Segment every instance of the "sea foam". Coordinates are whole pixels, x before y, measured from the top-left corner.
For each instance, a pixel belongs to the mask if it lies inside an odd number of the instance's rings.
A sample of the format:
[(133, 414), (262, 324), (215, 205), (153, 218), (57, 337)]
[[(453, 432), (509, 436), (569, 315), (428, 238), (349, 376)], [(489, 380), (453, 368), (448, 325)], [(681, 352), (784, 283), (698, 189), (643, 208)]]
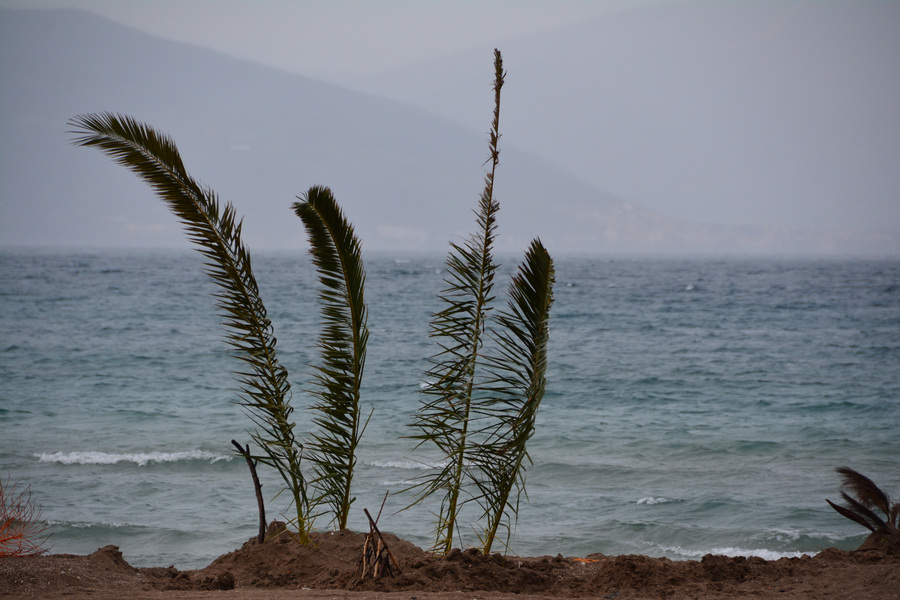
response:
[(125, 462), (133, 463), (139, 466), (144, 466), (150, 463), (168, 463), (193, 460), (201, 460), (213, 463), (224, 460), (229, 461), (234, 457), (198, 450), (168, 453), (167, 452), (127, 453), (115, 454), (93, 451), (42, 453), (34, 455), (42, 462), (57, 463), (69, 465), (110, 465)]
[(637, 500), (635, 504), (642, 505), (650, 505), (663, 504), (675, 502), (673, 499), (665, 497), (644, 497)]
[(389, 460), (366, 461), (364, 464), (370, 467), (406, 470), (429, 470), (442, 467), (447, 463), (440, 461), (432, 463), (410, 460), (403, 461)]
[(765, 549), (746, 549), (731, 547), (722, 547), (699, 550), (690, 550), (680, 547), (660, 547), (667, 554), (675, 554), (690, 558), (701, 558), (706, 555), (710, 554), (731, 557), (757, 557), (768, 561), (772, 561), (784, 558), (799, 558), (803, 556), (815, 556), (817, 552), (778, 551)]

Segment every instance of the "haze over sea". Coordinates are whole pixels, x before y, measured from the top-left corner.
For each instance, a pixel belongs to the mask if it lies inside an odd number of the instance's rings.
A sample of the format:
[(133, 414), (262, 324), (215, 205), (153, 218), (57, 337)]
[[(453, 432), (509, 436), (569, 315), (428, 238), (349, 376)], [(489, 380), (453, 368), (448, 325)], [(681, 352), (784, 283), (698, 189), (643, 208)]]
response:
[[(900, 492), (900, 259), (852, 259), (559, 257), (551, 334), (549, 384), (529, 451), (534, 462), (510, 550), (521, 555), (643, 554), (681, 559), (715, 553), (773, 558), (816, 552), (830, 546), (852, 549), (864, 539), (864, 530), (828, 508), (824, 498), (838, 499), (837, 465), (860, 469), (893, 495)], [(233, 453), (231, 438), (247, 444), (249, 421), (235, 404), (234, 360), (225, 349), (201, 259), (193, 251), (35, 250), (0, 250), (0, 475), (29, 485), (49, 524), (53, 553), (88, 553), (106, 544), (118, 544), (129, 562), (138, 566), (200, 567), (240, 545), (257, 532), (256, 504), (246, 463)], [(360, 453), (350, 528), (366, 531), (363, 507), (376, 513), (386, 492), (390, 492), (379, 526), (423, 547), (429, 547), (433, 505), (398, 513), (412, 498), (401, 493), (435, 458), (405, 438), (433, 346), (427, 327), (442, 286), (443, 255), (366, 255), (370, 333), (364, 396), (373, 413)], [(290, 372), (299, 430), (309, 429), (308, 364), (314, 360), (318, 316), (314, 272), (306, 253), (255, 253), (253, 265), (276, 332), (281, 360)], [(270, 520), (286, 510), (273, 475), (262, 470)], [(513, 270), (517, 259), (504, 259), (504, 273)], [(474, 534), (463, 527), (466, 542), (475, 543)]]

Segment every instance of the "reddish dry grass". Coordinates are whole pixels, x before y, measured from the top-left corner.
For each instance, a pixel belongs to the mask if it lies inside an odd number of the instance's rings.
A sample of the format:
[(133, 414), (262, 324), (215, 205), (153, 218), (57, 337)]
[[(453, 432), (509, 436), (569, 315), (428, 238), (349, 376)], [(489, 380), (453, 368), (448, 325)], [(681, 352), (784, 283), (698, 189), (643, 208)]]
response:
[(49, 537), (45, 532), (46, 528), (41, 519), (41, 508), (35, 505), (29, 486), (20, 489), (18, 483), (3, 482), (0, 478), (0, 557), (19, 556), (37, 556), (46, 553), (48, 549), (43, 546)]

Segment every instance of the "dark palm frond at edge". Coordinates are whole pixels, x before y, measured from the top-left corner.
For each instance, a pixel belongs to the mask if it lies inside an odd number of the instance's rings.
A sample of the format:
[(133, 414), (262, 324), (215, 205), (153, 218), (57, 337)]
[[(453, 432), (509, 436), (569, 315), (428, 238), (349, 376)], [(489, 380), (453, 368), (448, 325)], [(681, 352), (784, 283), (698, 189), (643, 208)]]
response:
[[(870, 479), (858, 472), (847, 467), (840, 467), (835, 470), (842, 476), (842, 484), (841, 495), (847, 506), (837, 505), (826, 498), (826, 502), (836, 511), (843, 516), (859, 524), (873, 532), (882, 532), (900, 536), (897, 529), (900, 524), (900, 502), (892, 503), (891, 498)], [(883, 518), (877, 514), (876, 510), (881, 511)]]
[(260, 460), (277, 468), (291, 494), (297, 513), (297, 527), (303, 537), (306, 532), (307, 503), (305, 483), (300, 472), (301, 447), (294, 434), (287, 372), (279, 363), (275, 350), (276, 341), (252, 271), (250, 256), (241, 240), (241, 222), (236, 220), (234, 209), (230, 203), (221, 208), (214, 192), (202, 186), (189, 175), (172, 139), (129, 117), (107, 113), (79, 115), (70, 121), (75, 145), (97, 148), (146, 182), (180, 220), (190, 241), (196, 244), (205, 259), (205, 271), (218, 286), (216, 297), (225, 330), (225, 339), (245, 366), (235, 374), (241, 387), (239, 402), (256, 426), (252, 436), (264, 453)]
[(351, 486), (356, 459), (356, 450), (365, 426), (360, 414), (360, 388), (364, 369), (368, 336), (367, 309), (364, 298), (365, 274), (360, 245), (351, 224), (347, 221), (329, 189), (321, 187), (313, 187), (291, 207), (304, 223), (309, 239), (314, 263), (318, 271), (323, 327), (318, 342), (322, 362), (315, 367), (315, 385), (311, 392), (318, 402), (312, 407), (318, 414), (313, 420), (319, 429), (308, 446), (316, 474), (315, 484), (321, 491), (321, 501), (331, 506), (338, 529), (346, 529), (350, 505), (353, 501)]

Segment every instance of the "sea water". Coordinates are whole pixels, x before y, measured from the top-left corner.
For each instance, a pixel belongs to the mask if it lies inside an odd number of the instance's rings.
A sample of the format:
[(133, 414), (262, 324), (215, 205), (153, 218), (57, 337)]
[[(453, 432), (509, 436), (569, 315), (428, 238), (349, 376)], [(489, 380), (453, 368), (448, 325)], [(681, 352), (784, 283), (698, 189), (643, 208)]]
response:
[[(896, 496), (900, 487), (900, 260), (846, 259), (560, 257), (552, 316), (547, 390), (530, 447), (527, 488), (510, 541), (510, 552), (522, 555), (642, 554), (682, 559), (714, 553), (772, 558), (815, 553), (830, 546), (852, 549), (864, 539), (865, 529), (833, 512), (824, 499), (839, 500), (837, 466), (859, 469)], [(0, 477), (29, 487), (46, 520), (53, 553), (86, 553), (116, 543), (133, 565), (197, 568), (238, 547), (257, 532), (257, 507), (247, 465), (232, 449), (231, 439), (248, 444), (250, 421), (235, 403), (237, 386), (230, 374), (240, 366), (225, 345), (201, 257), (192, 251), (0, 250)], [(374, 516), (383, 507), (378, 526), (426, 548), (432, 541), (434, 502), (403, 510), (415, 498), (405, 490), (437, 462), (432, 448), (415, 448), (408, 425), (421, 400), (428, 358), (437, 349), (427, 327), (445, 276), (442, 256), (383, 254), (366, 256), (370, 335), (363, 398), (371, 418), (359, 451), (350, 527), (367, 531), (364, 507)], [(307, 253), (255, 253), (253, 266), (277, 336), (280, 360), (289, 371), (298, 430), (310, 430), (309, 363), (314, 363), (318, 316), (315, 275)], [(270, 520), (288, 512), (277, 476), (264, 467), (261, 472)], [(471, 509), (460, 526), (463, 545), (476, 543)], [(497, 286), (501, 296), (516, 259), (504, 260)], [(315, 528), (331, 527), (322, 516)]]

